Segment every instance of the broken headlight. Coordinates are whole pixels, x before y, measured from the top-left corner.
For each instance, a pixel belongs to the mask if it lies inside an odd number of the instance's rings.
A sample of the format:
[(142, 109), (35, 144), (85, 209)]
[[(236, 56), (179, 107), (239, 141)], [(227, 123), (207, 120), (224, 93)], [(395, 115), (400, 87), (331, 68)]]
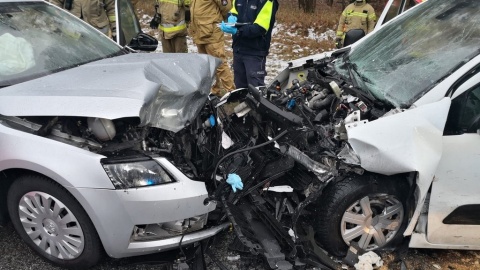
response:
[(153, 160), (149, 160), (145, 161), (133, 162), (125, 163), (103, 164), (104, 169), (115, 187), (115, 188), (120, 189), (135, 188), (151, 186), (174, 182), (173, 178), (156, 162)]

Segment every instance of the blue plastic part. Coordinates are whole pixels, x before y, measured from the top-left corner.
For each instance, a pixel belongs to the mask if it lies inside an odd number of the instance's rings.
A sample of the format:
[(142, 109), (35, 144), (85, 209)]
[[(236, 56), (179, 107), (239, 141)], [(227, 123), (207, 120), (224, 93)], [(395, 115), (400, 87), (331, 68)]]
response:
[(296, 102), (295, 99), (290, 99), (287, 103), (287, 108), (288, 110), (292, 110), (295, 106)]
[(243, 184), (241, 179), (240, 176), (234, 173), (233, 174), (229, 174), (226, 182), (231, 185), (232, 189), (234, 193), (238, 190), (242, 190), (243, 188)]
[(209, 118), (210, 126), (213, 127), (215, 126), (216, 122), (215, 118), (212, 114)]

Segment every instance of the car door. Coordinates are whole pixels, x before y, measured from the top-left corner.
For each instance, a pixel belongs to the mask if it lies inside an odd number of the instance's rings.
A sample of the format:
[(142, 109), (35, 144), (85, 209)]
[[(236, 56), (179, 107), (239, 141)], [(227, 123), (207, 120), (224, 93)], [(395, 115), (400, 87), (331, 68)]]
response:
[(135, 50), (152, 51), (156, 50), (158, 45), (158, 41), (154, 38), (142, 32), (141, 26), (137, 17), (133, 6), (130, 0), (116, 0), (116, 10), (117, 38), (116, 42), (122, 46), (127, 46)]
[(459, 87), (461, 94), (454, 94), (443, 137), (443, 152), (432, 186), (428, 216), (427, 235), (428, 242), (435, 244), (457, 246), (467, 249), (473, 246), (480, 247), (480, 133), (480, 73), (478, 73)]

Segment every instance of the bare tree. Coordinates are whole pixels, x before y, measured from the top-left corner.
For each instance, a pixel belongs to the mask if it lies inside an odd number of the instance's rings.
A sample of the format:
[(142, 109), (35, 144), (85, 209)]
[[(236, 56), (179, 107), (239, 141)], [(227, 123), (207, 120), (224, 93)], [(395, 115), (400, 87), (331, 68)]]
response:
[(299, 8), (300, 9), (304, 11), (305, 11), (306, 1), (307, 0), (298, 0), (298, 4)]
[(316, 8), (316, 0), (305, 0), (305, 7), (304, 12), (307, 13), (314, 13)]
[(299, 9), (303, 10), (304, 13), (313, 13), (315, 12), (316, 4), (316, 0), (298, 0)]

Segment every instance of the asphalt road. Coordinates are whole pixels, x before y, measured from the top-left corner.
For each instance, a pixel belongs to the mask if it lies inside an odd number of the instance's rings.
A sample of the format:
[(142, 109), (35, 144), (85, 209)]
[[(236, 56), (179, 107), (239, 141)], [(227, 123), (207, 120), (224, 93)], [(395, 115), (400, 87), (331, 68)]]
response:
[[(391, 253), (385, 252), (381, 254), (384, 261), (384, 266), (380, 270), (472, 270), (480, 270), (480, 251), (435, 250), (421, 249), (411, 249), (402, 256), (405, 268), (401, 268), (401, 262)], [(44, 261), (25, 244), (15, 232), (11, 224), (4, 227), (0, 226), (0, 270), (22, 270), (26, 269), (39, 270), (60, 270), (61, 268), (55, 267)], [(210, 250), (213, 258), (206, 256), (207, 269), (212, 270), (220, 270), (219, 263), (229, 270), (265, 270), (269, 269), (260, 258), (244, 254), (240, 255), (234, 252), (228, 250), (228, 244), (233, 240), (233, 233), (227, 232), (222, 232), (215, 240)], [(91, 269), (97, 270), (104, 269), (113, 269), (144, 270), (148, 269), (163, 270), (172, 270), (172, 264), (161, 263), (164, 261), (173, 261), (176, 257), (179, 251), (174, 251), (136, 257), (121, 259), (113, 259), (106, 256), (97, 266)]]
[[(41, 259), (38, 255), (25, 244), (16, 233), (11, 225), (0, 227), (0, 270), (25, 270), (29, 269), (36, 270), (60, 270), (63, 268), (55, 267)], [(258, 258), (249, 256), (243, 256), (241, 260), (237, 254), (228, 251), (228, 245), (233, 237), (232, 233), (224, 232), (215, 239), (211, 249), (213, 260), (206, 255), (206, 260), (207, 268), (213, 270), (222, 269), (214, 262), (219, 262), (229, 270), (244, 269), (253, 269), (264, 270), (268, 269), (264, 265)], [(175, 260), (178, 254), (178, 249), (173, 251), (122, 259), (113, 259), (106, 256), (97, 266), (91, 269), (97, 270), (106, 269), (113, 269), (144, 270), (148, 269), (163, 270), (169, 270), (173, 267), (171, 263), (163, 263), (167, 261), (171, 262)]]

